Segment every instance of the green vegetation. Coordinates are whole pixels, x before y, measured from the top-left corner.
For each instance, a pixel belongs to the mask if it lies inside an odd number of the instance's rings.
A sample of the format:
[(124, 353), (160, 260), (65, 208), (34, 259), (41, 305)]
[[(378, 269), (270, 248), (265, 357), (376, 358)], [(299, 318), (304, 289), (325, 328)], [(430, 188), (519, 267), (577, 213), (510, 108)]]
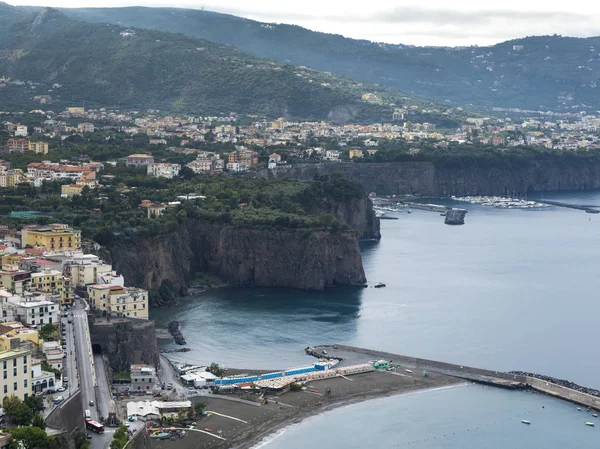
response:
[(49, 372), (54, 373), (56, 379), (60, 378), (61, 372), (60, 370), (52, 367), (46, 360), (42, 361), (42, 367), (41, 365), (42, 370)]
[(75, 449), (89, 449), (91, 442), (90, 440), (87, 440), (85, 433), (79, 429), (77, 429), (72, 433), (71, 437), (75, 446)]
[[(316, 32), (292, 25), (262, 23), (233, 16), (204, 11), (186, 9), (138, 8), (104, 8), (64, 10), (66, 14), (81, 20), (111, 23), (175, 32), (231, 45), (256, 55), (278, 61), (283, 61), (402, 90), (422, 97), (482, 108), (493, 106), (516, 107), (531, 109), (573, 111), (572, 106), (585, 104), (592, 111), (600, 108), (600, 98), (595, 89), (600, 62), (591, 49), (600, 47), (600, 37), (593, 37), (584, 39), (555, 36), (529, 37), (510, 41), (487, 47), (424, 47), (384, 44), (346, 38), (340, 35)], [(513, 45), (522, 45), (523, 49), (514, 49)]]
[[(314, 181), (268, 180), (260, 178), (198, 175), (188, 180), (175, 179), (170, 180), (147, 177), (134, 170), (117, 170), (111, 184), (99, 193), (84, 190), (83, 194), (70, 200), (59, 197), (57, 190), (50, 194), (29, 186), (6, 192), (0, 208), (0, 223), (16, 226), (41, 220), (21, 220), (4, 216), (14, 211), (37, 210), (51, 216), (53, 221), (69, 223), (83, 230), (83, 237), (110, 247), (124, 242), (173, 232), (186, 222), (214, 223), (239, 227), (276, 229), (319, 230), (334, 232), (353, 231), (346, 225), (341, 223), (332, 216), (322, 215), (323, 210), (328, 211), (338, 202), (358, 197), (362, 191), (359, 185), (340, 176), (324, 177)], [(144, 199), (162, 203), (175, 202), (178, 196), (190, 193), (196, 192), (206, 196), (206, 200), (183, 201), (178, 205), (166, 208), (160, 217), (148, 218), (146, 210), (138, 207)], [(172, 285), (164, 284), (160, 292), (161, 297), (169, 298), (174, 294)], [(113, 173), (110, 168), (105, 173)]]
[(130, 372), (128, 371), (120, 371), (113, 374), (113, 379), (116, 380), (130, 380), (131, 378)]
[(212, 273), (202, 273), (198, 272), (200, 273), (196, 273), (196, 277), (190, 282), (190, 287), (204, 287), (208, 288), (217, 287), (222, 284), (221, 280)]
[[(339, 120), (378, 121), (391, 115), (391, 106), (364, 103), (360, 98), (364, 92), (377, 90), (376, 86), (365, 86), (328, 74), (286, 64), (280, 64), (254, 57), (228, 46), (182, 35), (150, 30), (127, 30), (123, 27), (74, 21), (54, 9), (45, 9), (38, 15), (29, 9), (8, 17), (4, 32), (0, 32), (0, 74), (16, 79), (41, 83), (34, 92), (38, 95), (50, 92), (57, 103), (48, 107), (85, 102), (88, 107), (150, 108), (189, 113), (216, 114), (232, 112), (262, 114), (272, 117), (285, 116), (308, 119), (326, 119), (332, 110), (339, 111)], [(399, 94), (381, 93), (394, 103)], [(61, 88), (52, 88), (54, 83), (61, 84)]]
[(207, 406), (207, 403), (203, 402), (199, 402), (195, 404), (194, 403), (194, 408), (195, 416), (198, 417), (202, 416), (202, 414), (204, 410)]
[(295, 382), (295, 383), (290, 384), (290, 391), (297, 392), (302, 390), (302, 384), (298, 383)]
[(125, 426), (120, 426), (114, 433), (113, 439), (110, 444), (110, 449), (123, 449), (126, 444), (127, 444), (128, 440), (127, 427)]
[(9, 430), (12, 436), (11, 441), (11, 446), (16, 448), (21, 447), (25, 449), (29, 449), (46, 447), (48, 440), (48, 436), (44, 430), (34, 426), (24, 427)]
[(13, 424), (17, 425), (26, 426), (30, 424), (33, 418), (34, 413), (30, 407), (27, 404), (17, 397), (13, 396), (5, 396), (3, 400), (3, 407), (5, 412), (10, 419)]
[(58, 327), (56, 325), (48, 323), (44, 325), (39, 332), (39, 337), (46, 341), (57, 341), (60, 339)]
[(209, 372), (213, 374), (218, 377), (223, 377), (226, 371), (215, 362), (213, 362), (207, 370)]

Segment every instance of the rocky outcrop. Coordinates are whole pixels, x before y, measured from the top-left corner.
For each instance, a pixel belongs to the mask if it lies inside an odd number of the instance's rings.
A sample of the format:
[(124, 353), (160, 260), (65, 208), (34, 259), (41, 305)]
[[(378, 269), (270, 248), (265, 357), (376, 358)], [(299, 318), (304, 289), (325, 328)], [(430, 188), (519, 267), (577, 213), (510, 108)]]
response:
[(110, 367), (114, 372), (121, 371), (128, 371), (132, 363), (144, 363), (158, 366), (159, 360), (159, 353), (156, 338), (154, 321), (130, 320), (120, 319), (113, 321), (108, 321), (104, 319), (98, 319), (90, 324), (90, 333), (92, 345), (98, 345), (101, 349), (103, 354), (107, 354)]
[(448, 166), (426, 162), (355, 163), (350, 162), (289, 165), (259, 172), (263, 177), (289, 178), (303, 180), (313, 179), (315, 175), (325, 175), (336, 171), (353, 180), (360, 182), (367, 192), (376, 192), (382, 194), (419, 194), (427, 196), (472, 195), (478, 194), (521, 195), (536, 192), (570, 190), (587, 190), (600, 188), (600, 157), (571, 156), (566, 155), (537, 160), (526, 160), (511, 163), (508, 159), (500, 159), (492, 164), (476, 160), (468, 161), (457, 161)]
[(335, 233), (311, 230), (237, 228), (216, 224), (189, 223), (181, 225), (177, 232), (145, 239), (113, 249), (112, 256), (116, 269), (123, 274), (128, 283), (157, 291), (165, 280), (171, 281), (177, 293), (183, 294), (197, 272), (211, 272), (230, 285), (247, 286), (287, 287), (302, 289), (317, 290), (336, 285), (362, 284), (366, 282), (356, 232)]

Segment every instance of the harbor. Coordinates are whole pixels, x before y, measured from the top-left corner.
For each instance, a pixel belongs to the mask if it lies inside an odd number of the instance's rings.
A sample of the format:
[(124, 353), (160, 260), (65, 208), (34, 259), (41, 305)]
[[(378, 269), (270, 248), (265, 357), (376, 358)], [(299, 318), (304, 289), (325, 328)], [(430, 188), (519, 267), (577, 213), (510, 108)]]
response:
[[(176, 443), (177, 448), (250, 448), (267, 436), (290, 424), (331, 409), (377, 397), (451, 388), (474, 383), (509, 390), (522, 390), (535, 391), (581, 405), (573, 409), (581, 413), (581, 427), (594, 427), (600, 403), (600, 392), (567, 382), (526, 372), (501, 372), (344, 345), (323, 345), (305, 348), (306, 354), (314, 357), (313, 362), (301, 367), (276, 371), (229, 370), (224, 377), (202, 375), (204, 367), (182, 363), (170, 363), (162, 368), (178, 379), (173, 381), (183, 392), (189, 386), (188, 398), (190, 404), (204, 404), (204, 410), (189, 427), (161, 426), (155, 417), (145, 421), (145, 427), (136, 435), (134, 447), (150, 447), (154, 449), (163, 449)], [(141, 401), (135, 408), (143, 413), (150, 413)], [(531, 419), (521, 419), (514, 424), (532, 424)], [(199, 375), (202, 379), (200, 388), (193, 389)], [(144, 420), (143, 415), (136, 415), (135, 420)]]

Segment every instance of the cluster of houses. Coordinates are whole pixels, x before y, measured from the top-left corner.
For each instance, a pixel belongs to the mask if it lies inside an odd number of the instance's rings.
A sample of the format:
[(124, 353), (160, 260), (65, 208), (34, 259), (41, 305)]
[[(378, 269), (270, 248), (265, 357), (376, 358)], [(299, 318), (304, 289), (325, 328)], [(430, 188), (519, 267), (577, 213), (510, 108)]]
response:
[[(22, 304), (12, 312), (3, 310), (3, 319), (20, 319), (28, 326), (42, 326), (48, 323), (56, 323), (56, 317), (39, 309), (49, 307), (48, 313), (52, 311), (52, 305), (69, 307), (72, 303), (74, 290), (88, 297), (92, 308), (103, 314), (138, 319), (148, 319), (148, 294), (146, 290), (125, 286), (124, 278), (113, 270), (111, 265), (106, 263), (94, 254), (86, 254), (81, 251), (81, 232), (62, 224), (52, 224), (47, 226), (27, 225), (21, 230), (1, 229), (0, 233), (4, 236), (0, 241), (0, 254), (2, 262), (0, 273), (0, 292), (9, 304)], [(34, 311), (32, 315), (27, 314), (30, 309)]]

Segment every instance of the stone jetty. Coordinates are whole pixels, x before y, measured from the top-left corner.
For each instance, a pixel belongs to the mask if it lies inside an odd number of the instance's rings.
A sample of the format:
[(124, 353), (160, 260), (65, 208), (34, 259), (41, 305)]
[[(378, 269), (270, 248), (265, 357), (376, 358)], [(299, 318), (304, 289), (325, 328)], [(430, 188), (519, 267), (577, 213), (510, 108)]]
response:
[(179, 321), (175, 320), (169, 322), (167, 327), (169, 332), (173, 338), (176, 344), (181, 345), (186, 345), (186, 342), (182, 334), (180, 329), (180, 325)]

